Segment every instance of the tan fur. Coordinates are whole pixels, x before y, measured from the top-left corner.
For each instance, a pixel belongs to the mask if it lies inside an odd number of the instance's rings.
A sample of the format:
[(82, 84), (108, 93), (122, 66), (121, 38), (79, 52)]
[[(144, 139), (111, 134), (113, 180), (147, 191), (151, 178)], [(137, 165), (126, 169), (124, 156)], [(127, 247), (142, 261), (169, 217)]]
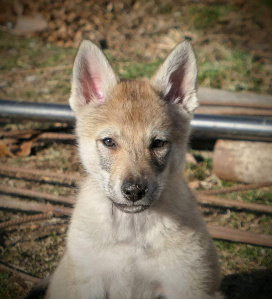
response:
[[(195, 94), (196, 66), (194, 55), (189, 44), (185, 42), (176, 47), (169, 57), (151, 80), (138, 80), (121, 82), (113, 73), (105, 57), (92, 43), (85, 41), (79, 50), (75, 63), (70, 102), (76, 114), (77, 122), (76, 129), (81, 160), (88, 174), (87, 178), (80, 189), (69, 229), (66, 252), (51, 280), (46, 298), (79, 298), (142, 299), (157, 298), (209, 299), (222, 298), (218, 291), (220, 280), (220, 272), (216, 252), (194, 198), (183, 178), (183, 163), (190, 131), (190, 121), (193, 110), (198, 106)], [(128, 180), (145, 182), (144, 196), (139, 193), (128, 199), (124, 194), (124, 182)], [(114, 141), (114, 146), (110, 147), (104, 143), (109, 138)], [(154, 140), (165, 141), (156, 148)], [(95, 61), (95, 70), (87, 63)], [(105, 79), (105, 72), (109, 72), (110, 76)]]

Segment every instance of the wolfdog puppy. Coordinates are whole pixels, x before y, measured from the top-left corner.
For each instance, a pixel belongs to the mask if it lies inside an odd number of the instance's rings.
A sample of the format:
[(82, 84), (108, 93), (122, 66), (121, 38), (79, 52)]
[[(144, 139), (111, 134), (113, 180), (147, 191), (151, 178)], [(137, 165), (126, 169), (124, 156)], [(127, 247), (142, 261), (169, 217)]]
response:
[(80, 189), (73, 213), (68, 235), (66, 252), (50, 281), (45, 298), (136, 299), (154, 298), (181, 299), (203, 299), (222, 298), (218, 291), (220, 282), (220, 273), (216, 251), (196, 204), (196, 200), (183, 179), (183, 166), (190, 130), (190, 121), (198, 102), (196, 95), (196, 83), (197, 71), (195, 55), (190, 44), (185, 41), (176, 46), (152, 78), (120, 82), (101, 50), (91, 42), (86, 40), (80, 46), (74, 64), (70, 104), (76, 115), (76, 131), (81, 160), (88, 176)]

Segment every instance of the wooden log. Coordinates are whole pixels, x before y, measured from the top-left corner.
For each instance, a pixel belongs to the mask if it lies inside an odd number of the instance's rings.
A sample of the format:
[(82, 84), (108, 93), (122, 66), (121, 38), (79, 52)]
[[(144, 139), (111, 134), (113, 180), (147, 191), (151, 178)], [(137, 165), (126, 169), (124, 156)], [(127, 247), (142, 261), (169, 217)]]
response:
[(272, 237), (271, 235), (267, 235), (249, 232), (231, 228), (219, 226), (208, 224), (207, 227), (209, 232), (213, 238), (231, 241), (233, 242), (237, 242), (246, 243), (250, 244), (263, 246), (272, 247)]
[(216, 189), (203, 190), (197, 191), (197, 194), (206, 195), (211, 195), (228, 193), (235, 192), (241, 192), (255, 189), (259, 189), (265, 187), (272, 187), (272, 182), (267, 182), (263, 183), (247, 184), (242, 185), (238, 185), (227, 187), (220, 188)]
[(197, 197), (198, 201), (202, 203), (208, 203), (221, 205), (225, 207), (233, 208), (244, 209), (252, 211), (256, 211), (266, 213), (272, 213), (272, 207), (266, 205), (260, 204), (250, 203), (237, 201), (237, 200), (226, 199), (213, 196), (204, 195), (198, 194)]
[(232, 140), (217, 140), (214, 151), (213, 170), (216, 175), (225, 180), (236, 181), (246, 183), (253, 183), (272, 182), (272, 143), (264, 142), (236, 141)]

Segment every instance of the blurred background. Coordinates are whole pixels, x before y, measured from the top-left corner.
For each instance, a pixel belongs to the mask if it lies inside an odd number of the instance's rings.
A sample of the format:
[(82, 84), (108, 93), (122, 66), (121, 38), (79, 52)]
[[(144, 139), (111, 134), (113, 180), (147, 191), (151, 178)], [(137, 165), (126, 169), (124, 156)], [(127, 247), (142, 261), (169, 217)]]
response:
[[(66, 102), (69, 93), (71, 66), (77, 48), (81, 40), (85, 38), (90, 39), (103, 48), (114, 67), (123, 78), (131, 78), (144, 75), (150, 76), (173, 47), (179, 42), (185, 39), (191, 40), (197, 55), (199, 70), (199, 86), (218, 88), (234, 91), (252, 91), (260, 93), (272, 93), (272, 23), (271, 0), (231, 0), (177, 1), (165, 0), (133, 1), (51, 0), (38, 1), (32, 0), (18, 1), (0, 0), (0, 22), (1, 26), (0, 47), (1, 62), (0, 69), (0, 97), (36, 101)], [(24, 71), (42, 68), (33, 75)], [(43, 69), (57, 65), (58, 69)]]
[[(33, 102), (68, 104), (73, 60), (81, 40), (90, 39), (103, 49), (110, 62), (121, 78), (151, 77), (174, 46), (185, 39), (190, 40), (195, 50), (198, 62), (198, 86), (207, 89), (208, 100), (211, 88), (234, 92), (235, 96), (228, 114), (238, 113), (257, 116), (260, 121), (264, 117), (272, 118), (272, 0), (146, 0), (131, 1), (81, 0), (0, 0), (0, 99)], [(71, 208), (77, 184), (85, 176), (77, 156), (72, 123), (11, 120), (7, 118), (0, 119), (0, 298), (23, 298), (33, 284), (53, 271), (64, 251), (69, 217), (59, 217), (54, 212), (41, 221), (31, 222), (26, 217), (37, 215), (37, 203), (42, 205), (38, 213), (48, 211), (48, 202)], [(250, 183), (246, 171), (243, 179), (233, 176), (227, 178), (215, 171), (215, 155), (211, 146), (204, 140), (192, 140), (187, 158), (185, 176), (191, 188), (199, 192), (200, 208), (207, 223), (227, 229), (234, 229), (233, 238), (237, 231), (253, 233), (250, 240), (236, 242), (217, 237), (215, 241), (222, 264), (223, 281), (222, 289), (227, 298), (271, 298), (272, 290), (272, 218), (272, 185), (250, 185), (244, 192), (242, 183)], [(250, 161), (258, 161), (263, 158), (258, 167), (272, 169), (271, 143), (238, 144), (251, 149)], [(212, 190), (229, 188), (214, 205), (215, 199), (200, 198)], [(254, 92), (252, 108), (245, 99), (244, 107), (236, 107), (241, 95)], [(230, 148), (238, 158), (245, 155), (235, 142)], [(233, 97), (228, 93), (224, 95), (225, 107), (219, 111), (226, 114), (228, 96)], [(202, 111), (211, 113), (211, 104)], [(272, 177), (268, 170), (264, 183)], [(213, 113), (218, 114), (218, 107), (213, 106)], [(226, 145), (221, 141), (221, 149), (226, 149)], [(227, 161), (227, 159), (219, 155), (220, 161)], [(6, 204), (14, 202), (13, 208)], [(223, 206), (221, 199), (227, 200)], [(230, 166), (235, 169), (234, 161)], [(257, 102), (261, 98), (261, 107)], [(244, 168), (248, 171), (247, 163)]]

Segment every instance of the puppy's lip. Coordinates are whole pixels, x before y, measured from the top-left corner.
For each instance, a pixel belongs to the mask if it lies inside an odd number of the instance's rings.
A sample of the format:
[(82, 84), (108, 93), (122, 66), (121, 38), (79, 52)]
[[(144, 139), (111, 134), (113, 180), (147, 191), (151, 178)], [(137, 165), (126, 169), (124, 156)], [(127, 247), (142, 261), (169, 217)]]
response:
[(144, 205), (136, 204), (132, 205), (117, 203), (113, 201), (113, 203), (117, 208), (126, 213), (139, 213), (147, 209), (151, 205)]

